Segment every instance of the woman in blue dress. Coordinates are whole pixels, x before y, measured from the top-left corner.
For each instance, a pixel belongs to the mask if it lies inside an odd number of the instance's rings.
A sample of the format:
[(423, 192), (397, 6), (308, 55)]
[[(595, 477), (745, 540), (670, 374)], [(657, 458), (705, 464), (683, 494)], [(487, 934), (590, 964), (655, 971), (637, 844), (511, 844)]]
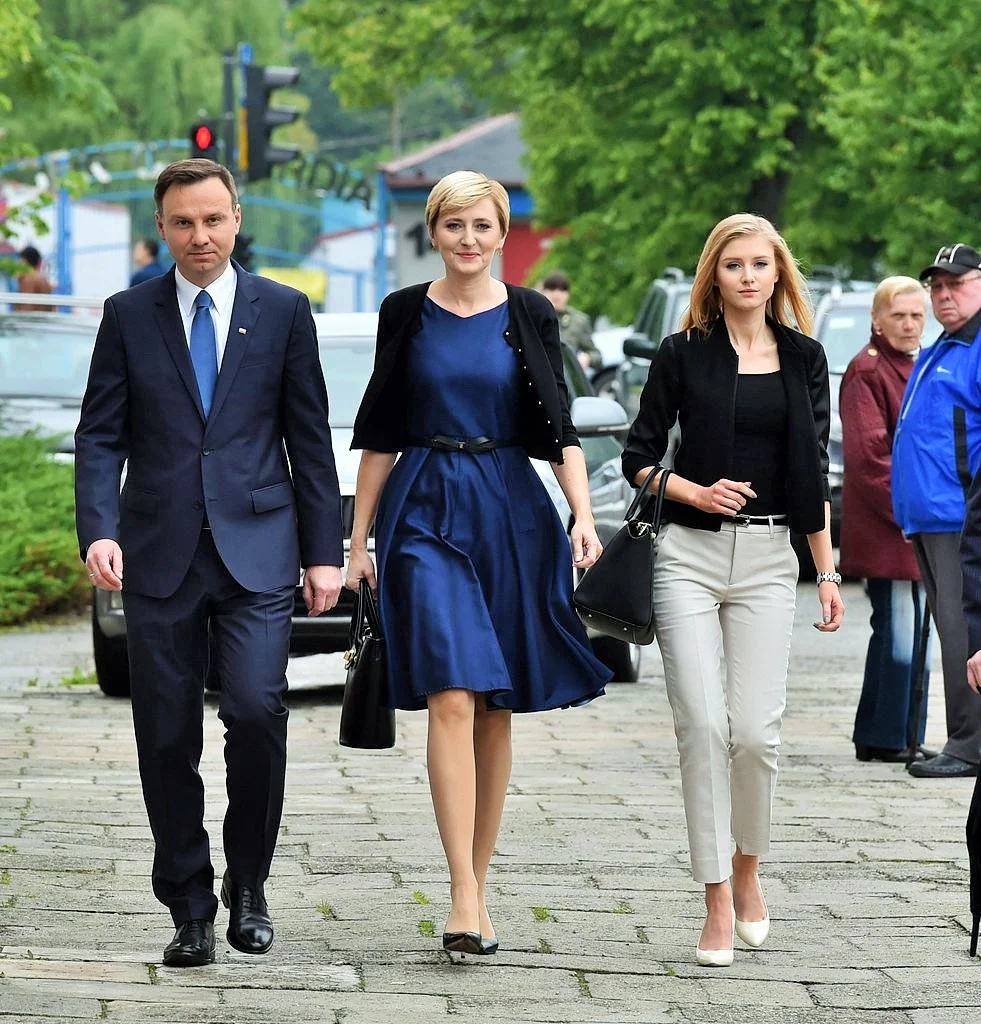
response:
[[(429, 712), (427, 763), (437, 825), (449, 867), (451, 905), (443, 935), (443, 947), (458, 952), (493, 953), (498, 944), (486, 905), (485, 878), (498, 833), (511, 769), (511, 713), (571, 707), (600, 696), (611, 673), (595, 658), (571, 602), (573, 568), (593, 565), (601, 550), (591, 513), (585, 463), (569, 413), (555, 313), (547, 299), (533, 291), (504, 284), (492, 276), (492, 261), (502, 250), (509, 224), (508, 196), (503, 186), (474, 171), (450, 173), (433, 187), (426, 205), (426, 221), (431, 243), (446, 264), (444, 278), (388, 295), (380, 308), (375, 364), (355, 425), (353, 447), (364, 449), (359, 470), (347, 585), (355, 590), (363, 576), (376, 588), (388, 653), (390, 706)], [(573, 512), (571, 541), (528, 457), (548, 459)], [(367, 538), (374, 523), (377, 572), (367, 551)]]

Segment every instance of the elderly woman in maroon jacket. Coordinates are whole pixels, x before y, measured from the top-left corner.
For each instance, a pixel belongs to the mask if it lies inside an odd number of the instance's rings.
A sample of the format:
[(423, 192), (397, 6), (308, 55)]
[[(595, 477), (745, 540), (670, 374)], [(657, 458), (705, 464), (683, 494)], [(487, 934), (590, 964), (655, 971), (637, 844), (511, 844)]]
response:
[[(912, 278), (897, 276), (883, 279), (873, 297), (871, 342), (852, 359), (841, 382), (839, 407), (842, 424), (845, 469), (842, 499), (841, 571), (865, 579), (872, 608), (872, 628), (853, 737), (858, 760), (903, 761), (907, 760), (907, 731), (913, 685), (914, 654), (919, 645), (925, 598), (912, 545), (907, 541), (893, 518), (891, 496), (891, 455), (893, 436), (904, 391), (919, 349), (926, 318), (927, 295), (921, 284)], [(918, 758), (925, 725), (925, 699), (917, 732)]]

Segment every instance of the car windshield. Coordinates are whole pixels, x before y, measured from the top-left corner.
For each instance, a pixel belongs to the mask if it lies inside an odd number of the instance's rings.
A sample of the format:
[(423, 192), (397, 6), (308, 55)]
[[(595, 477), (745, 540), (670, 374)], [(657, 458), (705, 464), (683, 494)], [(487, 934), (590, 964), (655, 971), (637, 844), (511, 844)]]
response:
[(691, 291), (689, 286), (683, 289), (681, 288), (675, 291), (671, 301), (671, 306), (670, 317), (668, 321), (668, 333), (674, 333), (680, 330), (681, 321), (690, 304)]
[(333, 427), (352, 427), (373, 367), (375, 336), (371, 335), (320, 339), (319, 350), (330, 403), (330, 422)]
[[(841, 306), (829, 309), (821, 322), (818, 340), (824, 348), (827, 356), (830, 373), (843, 375), (850, 361), (870, 340), (871, 292), (868, 306)], [(928, 308), (922, 344), (927, 346), (933, 343), (942, 332), (942, 328)]]
[(85, 323), (84, 319), (58, 315), (0, 314), (0, 398), (47, 398), (80, 402), (84, 393), (98, 322)]

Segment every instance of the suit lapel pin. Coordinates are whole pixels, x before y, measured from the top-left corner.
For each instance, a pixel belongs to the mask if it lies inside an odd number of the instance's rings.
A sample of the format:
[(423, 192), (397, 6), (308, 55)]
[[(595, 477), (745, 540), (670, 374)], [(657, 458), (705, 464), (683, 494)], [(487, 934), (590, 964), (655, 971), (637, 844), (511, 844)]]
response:
[(243, 327), (239, 327), (238, 329), (238, 333), (242, 335), (244, 335), (247, 333), (247, 329)]

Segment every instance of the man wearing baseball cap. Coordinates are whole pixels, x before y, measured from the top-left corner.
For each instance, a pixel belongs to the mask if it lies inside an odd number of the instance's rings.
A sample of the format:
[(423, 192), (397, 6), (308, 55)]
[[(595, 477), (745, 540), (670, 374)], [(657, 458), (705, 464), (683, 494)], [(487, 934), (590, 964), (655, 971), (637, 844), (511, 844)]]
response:
[(965, 516), (965, 495), (981, 463), (981, 257), (974, 247), (961, 243), (940, 248), (934, 259), (919, 275), (928, 287), (935, 316), (945, 329), (939, 339), (919, 356), (906, 388), (893, 443), (892, 495), (895, 519), (914, 546), (942, 650), (948, 742), (936, 757), (909, 765), (910, 773), (918, 778), (976, 776), (981, 758), (981, 697), (970, 688), (967, 678), (968, 635), (962, 602), (960, 536)]

